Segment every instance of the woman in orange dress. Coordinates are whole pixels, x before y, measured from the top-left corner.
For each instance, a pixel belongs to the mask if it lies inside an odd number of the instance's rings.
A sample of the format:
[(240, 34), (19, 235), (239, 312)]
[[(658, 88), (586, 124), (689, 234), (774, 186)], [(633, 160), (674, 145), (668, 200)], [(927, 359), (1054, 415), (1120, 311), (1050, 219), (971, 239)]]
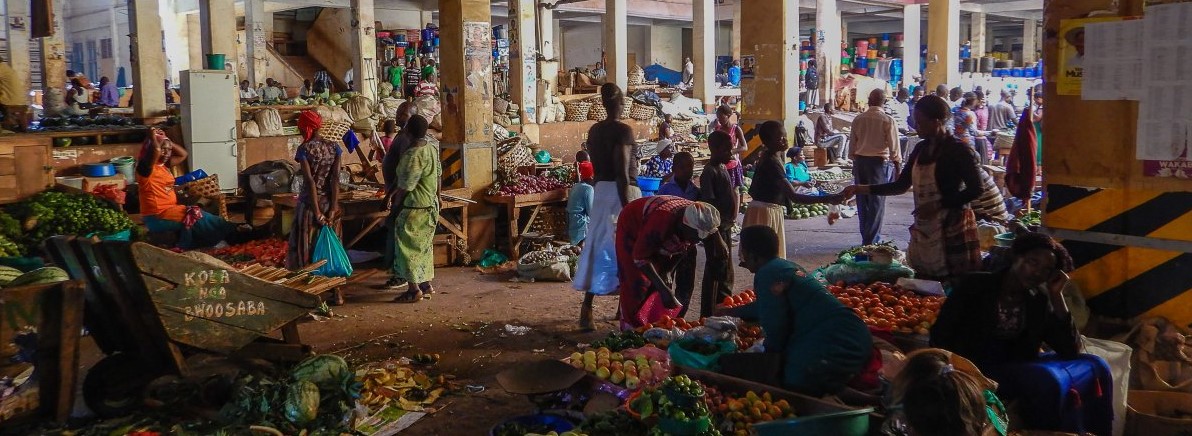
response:
[(152, 128), (143, 146), (136, 167), (136, 177), (139, 189), (140, 211), (146, 226), (150, 232), (180, 232), (177, 247), (185, 249), (211, 247), (236, 235), (237, 227), (220, 217), (203, 211), (197, 206), (179, 205), (175, 189), (175, 178), (170, 169), (184, 161), (188, 154), (185, 149), (169, 140), (161, 129)]

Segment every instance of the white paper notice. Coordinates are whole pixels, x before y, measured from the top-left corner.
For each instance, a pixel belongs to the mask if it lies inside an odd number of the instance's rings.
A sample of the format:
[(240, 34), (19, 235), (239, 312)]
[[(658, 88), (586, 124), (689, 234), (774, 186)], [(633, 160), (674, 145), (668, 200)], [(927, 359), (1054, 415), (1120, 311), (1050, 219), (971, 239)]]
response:
[(1141, 100), (1145, 94), (1142, 82), (1144, 45), (1143, 40), (1144, 25), (1143, 20), (1125, 20), (1112, 22), (1092, 23), (1085, 25), (1085, 52), (1082, 77), (1082, 99), (1087, 100)]
[(1186, 35), (1192, 35), (1192, 2), (1148, 6), (1145, 11), (1143, 37), (1144, 41), (1142, 83), (1144, 89), (1140, 105), (1137, 135), (1136, 158), (1143, 160), (1172, 160), (1191, 157), (1187, 155), (1189, 144), (1192, 140), (1192, 102), (1189, 98), (1192, 94), (1192, 39)]

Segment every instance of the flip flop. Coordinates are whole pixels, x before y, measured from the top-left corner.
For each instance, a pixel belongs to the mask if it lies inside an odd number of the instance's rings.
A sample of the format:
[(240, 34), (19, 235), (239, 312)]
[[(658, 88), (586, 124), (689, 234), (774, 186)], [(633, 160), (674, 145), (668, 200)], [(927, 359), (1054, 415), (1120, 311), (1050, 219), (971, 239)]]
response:
[(396, 297), (391, 301), (395, 303), (404, 304), (411, 304), (416, 303), (422, 301), (423, 297), (421, 291), (408, 291), (401, 294)]

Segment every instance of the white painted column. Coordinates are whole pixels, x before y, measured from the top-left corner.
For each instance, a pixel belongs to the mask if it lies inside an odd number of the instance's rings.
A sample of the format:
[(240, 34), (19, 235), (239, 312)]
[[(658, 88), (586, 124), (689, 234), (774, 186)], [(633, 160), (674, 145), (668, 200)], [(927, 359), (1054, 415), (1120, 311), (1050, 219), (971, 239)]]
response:
[(833, 85), (838, 77), (840, 69), (840, 49), (843, 38), (842, 19), (835, 0), (818, 0), (816, 8), (816, 34), (813, 38), (822, 34), (822, 40), (815, 41), (817, 67), (820, 79), (819, 98), (815, 103), (821, 105), (832, 100), (833, 96)]
[(267, 54), (265, 28), (264, 22), (266, 14), (264, 10), (264, 0), (244, 0), (247, 69), (246, 70), (247, 75), (246, 79), (250, 81), (250, 86), (255, 86), (259, 83), (263, 84), (267, 76)]
[(606, 11), (603, 17), (604, 34), (603, 39), (603, 47), (607, 56), (607, 62), (605, 66), (608, 82), (617, 84), (621, 89), (627, 93), (628, 62), (627, 31), (627, 0), (606, 0)]
[(1037, 39), (1038, 24), (1036, 20), (1024, 20), (1023, 24), (1024, 28), (1023, 33), (1023, 53), (1022, 57), (1024, 65), (1032, 63), (1038, 60), (1037, 51)]
[(555, 22), (553, 9), (542, 7), (538, 9), (538, 18), (537, 22), (538, 30), (538, 53), (542, 55), (545, 59), (556, 59), (557, 49), (555, 39)]
[(351, 0), (352, 21), (353, 25), (351, 32), (353, 51), (354, 89), (373, 101), (377, 101), (378, 70), (375, 30), (375, 15), (374, 0)]
[(202, 30), (200, 20), (200, 14), (194, 13), (186, 15), (186, 25), (188, 54), (190, 65), (190, 69), (195, 70), (203, 69), (205, 60), (203, 55), (202, 42)]
[[(17, 77), (22, 79), (27, 86), (31, 79), (30, 70), (29, 25), (30, 27), (29, 14), (30, 1), (26, 0), (5, 0), (5, 17), (7, 21), (4, 25), (5, 33), (9, 49), (6, 61), (15, 72)], [(18, 23), (22, 25), (18, 27), (13, 25)]]
[(716, 104), (713, 94), (716, 88), (715, 79), (715, 6), (713, 0), (693, 0), (693, 61), (695, 69), (693, 78), (694, 84), (694, 98), (702, 101), (706, 109), (715, 108)]
[(987, 35), (986, 14), (975, 12), (971, 14), (969, 39), (971, 43), (971, 57), (976, 58), (984, 57), (987, 45), (986, 42)]
[(914, 83), (914, 76), (920, 75), (921, 63), (920, 53), (922, 40), (921, 35), (921, 5), (914, 4), (904, 6), (903, 19), (903, 85), (908, 87)]
[[(238, 71), (238, 56), (236, 18), (233, 0), (199, 0), (199, 14), (201, 41), (201, 50), (205, 60), (205, 54), (225, 54), (226, 63), (233, 64), (232, 71)], [(224, 69), (221, 65), (213, 69)], [(246, 76), (241, 79), (248, 79)]]
[(537, 119), (537, 82), (538, 78), (536, 49), (537, 45), (536, 34), (537, 26), (535, 18), (537, 7), (537, 0), (509, 0), (510, 40), (510, 96), (512, 101), (519, 106), (523, 124), (535, 124)]
[(927, 67), (925, 77), (929, 89), (933, 89), (942, 83), (950, 87), (958, 86), (960, 78), (959, 67), (960, 34), (959, 30), (960, 22), (960, 0), (931, 0), (929, 4)]
[(162, 46), (162, 25), (156, 0), (129, 0), (130, 37), (132, 48), (131, 62), (133, 83), (136, 90), (134, 101), (134, 118), (148, 120), (165, 116), (166, 108), (165, 93), (163, 87), (163, 81), (166, 77), (165, 53)]

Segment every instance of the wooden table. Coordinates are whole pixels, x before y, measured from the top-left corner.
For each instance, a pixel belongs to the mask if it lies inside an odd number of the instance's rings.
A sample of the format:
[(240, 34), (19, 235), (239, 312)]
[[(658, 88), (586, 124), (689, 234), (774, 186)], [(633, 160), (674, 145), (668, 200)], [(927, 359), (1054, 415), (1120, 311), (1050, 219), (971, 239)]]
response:
[[(357, 191), (342, 194), (340, 204), (343, 221), (361, 221), (365, 224), (356, 235), (345, 243), (345, 249), (352, 247), (372, 231), (383, 224), (390, 212), (382, 208), (383, 199), (371, 193)], [(466, 247), (468, 239), (468, 202), (456, 201), (441, 196), (441, 209), (437, 220), (448, 232), (461, 240)], [(297, 204), (297, 195), (279, 195), (273, 197), (275, 217), (282, 218), (284, 209), (294, 209)], [(470, 197), (471, 191), (466, 188), (440, 191), (442, 195), (464, 198)], [(443, 213), (447, 211), (450, 215), (445, 217)]]
[[(558, 203), (566, 203), (570, 189), (560, 189), (543, 193), (512, 196), (487, 196), (484, 200), (496, 205), (502, 205), (506, 208), (508, 220), (508, 240), (509, 248), (512, 258), (516, 259), (520, 257), (520, 247), (524, 233), (528, 232), (535, 219), (543, 206)], [(520, 225), (521, 212), (523, 208), (533, 208), (525, 227)]]

